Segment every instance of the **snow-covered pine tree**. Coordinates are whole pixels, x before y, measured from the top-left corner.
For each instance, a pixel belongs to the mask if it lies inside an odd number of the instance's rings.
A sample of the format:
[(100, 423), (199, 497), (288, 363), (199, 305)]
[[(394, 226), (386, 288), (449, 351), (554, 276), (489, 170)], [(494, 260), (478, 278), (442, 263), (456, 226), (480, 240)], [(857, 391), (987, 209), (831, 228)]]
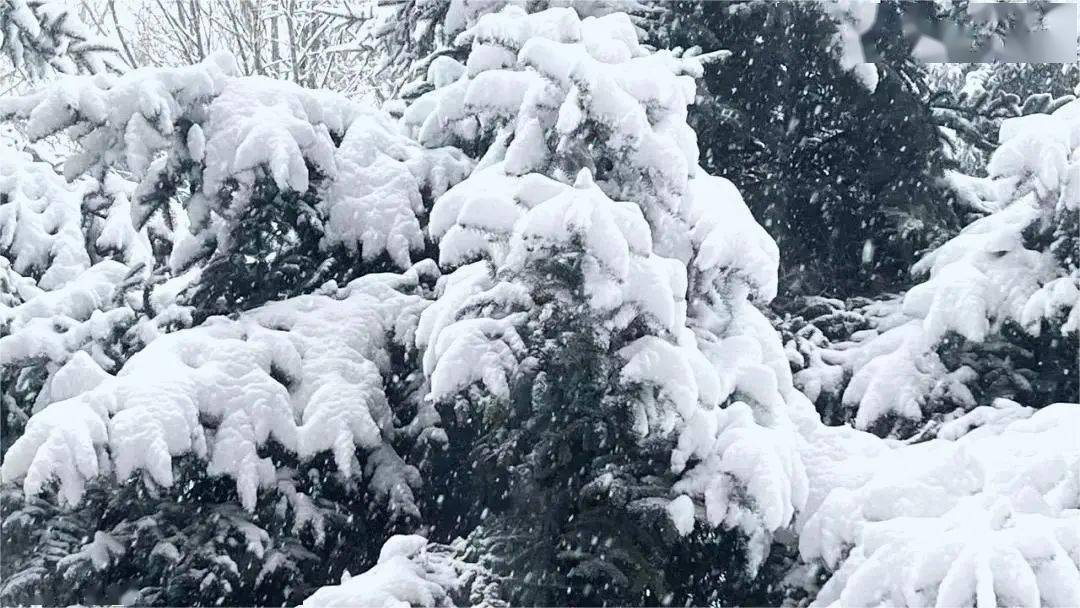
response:
[[(429, 227), (444, 268), (474, 262), (445, 277), (438, 300), (422, 319), (417, 344), (425, 349), (425, 368), (448, 435), (448, 488), (467, 470), (478, 486), (461, 501), (443, 494), (450, 534), (468, 533), (487, 567), (500, 576), (512, 602), (560, 603), (579, 596), (595, 602), (707, 601), (743, 589), (767, 553), (771, 534), (791, 518), (804, 493), (801, 464), (783, 438), (792, 436), (782, 387), (791, 388), (786, 362), (765, 318), (750, 301), (765, 302), (775, 294), (776, 247), (750, 215), (734, 187), (697, 169), (695, 137), (684, 121), (700, 62), (641, 47), (633, 22), (624, 14), (581, 18), (573, 9), (555, 8), (533, 13), (512, 6), (481, 17), (456, 40), (470, 50), (464, 65), (446, 56), (431, 65), (429, 80), (440, 84), (405, 110), (404, 119), (426, 146), (453, 143), (482, 157), (475, 173), (436, 202)], [(661, 548), (693, 576), (668, 577), (653, 557)], [(724, 584), (711, 579), (722, 558), (741, 576)], [(550, 502), (545, 510), (527, 506), (540, 495)]]
[(109, 42), (95, 35), (81, 20), (74, 5), (58, 0), (6, 0), (0, 11), (0, 51), (8, 58), (15, 69), (24, 72), (32, 80), (42, 79), (55, 72), (64, 74), (122, 72), (125, 66), (116, 48)]
[(168, 263), (174, 275), (195, 271), (183, 300), (195, 306), (197, 320), (216, 313), (228, 313), (307, 291), (332, 278), (343, 282), (370, 271), (408, 268), (412, 254), (423, 251), (424, 196), (435, 197), (463, 176), (469, 165), (454, 149), (424, 151), (395, 133), (388, 119), (367, 107), (327, 91), (315, 91), (261, 77), (239, 77), (232, 57), (218, 54), (197, 65), (179, 68), (134, 70), (116, 78), (75, 77), (53, 83), (36, 92), (0, 103), (0, 115), (28, 120), (28, 135), (35, 140), (66, 130), (81, 148), (64, 163), (69, 179), (88, 171), (99, 176), (113, 166), (133, 173), (139, 182), (131, 200), (131, 219), (138, 229), (153, 219), (167, 225), (174, 222), (172, 207), (178, 200), (188, 214), (187, 233), (176, 236)]
[[(472, 462), (468, 498), (486, 497), (464, 513), (465, 527), (481, 525), (470, 534), (485, 565), (502, 577), (510, 603), (564, 604), (575, 597), (587, 602), (639, 603), (680, 590), (665, 580), (650, 550), (673, 543), (679, 532), (666, 514), (674, 480), (669, 472), (676, 417), (689, 418), (701, 402), (715, 402), (718, 388), (713, 377), (695, 377), (692, 357), (700, 374), (711, 372), (685, 329), (691, 347), (684, 350), (672, 337), (681, 320), (677, 310), (681, 266), (651, 254), (648, 229), (636, 205), (611, 202), (593, 183), (585, 169), (572, 189), (534, 176), (502, 179), (509, 190), (500, 202), (512, 210), (516, 199), (531, 197), (507, 242), (508, 252), (495, 267), (480, 261), (457, 272), (464, 274), (425, 315), (418, 338), (427, 346), (425, 360), (432, 380), (430, 398), (444, 403), (451, 441), (468, 438)], [(688, 498), (678, 525), (693, 528), (693, 504)], [(440, 204), (461, 200), (474, 208), (477, 192), (455, 199), (448, 195)], [(634, 293), (651, 292), (646, 302)]]
[(843, 401), (858, 427), (910, 435), (930, 422), (934, 426), (978, 405), (989, 405), (994, 398), (1005, 397), (1032, 404), (1073, 399), (1077, 393), (1077, 340), (1080, 288), (1077, 266), (1077, 215), (1080, 204), (1077, 149), (1080, 102), (1073, 101), (1049, 114), (1035, 114), (1003, 121), (1000, 136), (1001, 145), (990, 158), (987, 178), (971, 178), (990, 213), (920, 260), (912, 271), (929, 276), (890, 307), (882, 305), (872, 330), (855, 334), (853, 342), (839, 344), (821, 354), (821, 362), (796, 376), (803, 385), (821, 385), (823, 377), (836, 377), (838, 365), (852, 378), (848, 384), (830, 383), (843, 391)]
[[(115, 375), (85, 364), (93, 355), (77, 351), (54, 373), (50, 396), (3, 459), (1, 603), (295, 604), (323, 584), (307, 604), (500, 605), (513, 601), (779, 603), (780, 579), (796, 546), (802, 562), (783, 582), (821, 603), (1076, 605), (1080, 600), (1076, 537), (1078, 444), (1076, 404), (1031, 409), (1001, 399), (943, 424), (936, 438), (909, 447), (845, 427), (825, 427), (793, 386), (785, 352), (761, 310), (775, 294), (778, 253), (731, 183), (700, 170), (694, 133), (684, 124), (701, 60), (644, 47), (627, 15), (585, 16), (617, 3), (509, 6), (479, 1), (448, 52), (427, 66), (431, 87), (404, 112), (405, 126), (431, 146), (453, 141), (476, 157), (418, 147), (384, 118), (328, 94), (230, 76), (227, 61), (69, 83), (5, 105), (40, 134), (65, 127), (78, 144), (69, 175), (87, 174), (78, 235), (89, 264), (128, 264), (147, 242), (155, 266), (140, 310), (162, 310), (213, 283), (235, 298), (198, 298), (199, 314), (229, 313), (171, 333), (150, 330)], [(1075, 314), (1058, 305), (1075, 290), (1072, 225), (1054, 220), (997, 242), (1045, 248), (1071, 282), (1045, 282), (1020, 320), (1053, 340)], [(1076, 142), (1072, 126), (1062, 146), (1015, 143), (989, 187), (1033, 191), (1040, 202)], [(338, 263), (340, 283), (295, 283), (275, 247)], [(50, 294), (8, 264), (0, 267), (3, 304), (20, 307)], [(268, 269), (279, 286), (252, 295), (249, 268), (218, 284), (213, 266), (232, 254)], [(929, 263), (935, 295), (959, 258), (997, 279), (977, 249), (956, 246)], [(844, 313), (827, 303), (838, 337), (849, 331)], [(771, 541), (783, 544), (785, 557), (761, 566)], [(1064, 180), (1065, 208), (1075, 210), (1075, 182)], [(135, 191), (107, 171), (110, 167), (136, 176)], [(290, 215), (304, 203), (315, 228)], [(1002, 259), (1033, 258), (1014, 247)]]
[[(383, 537), (397, 530), (413, 532), (420, 516), (411, 493), (420, 479), (388, 446), (400, 444), (406, 455), (423, 426), (394, 431), (398, 414), (407, 424), (416, 412), (388, 412), (381, 375), (407, 379), (408, 339), (393, 347), (382, 336), (390, 330), (368, 306), (335, 313), (315, 304), (312, 316), (340, 324), (293, 327), (287, 302), (267, 314), (271, 331), (315, 332), (308, 347), (322, 352), (300, 399), (327, 406), (311, 435), (333, 439), (297, 439), (291, 406), (280, 407), (287, 389), (298, 390), (299, 377), (280, 371), (297, 361), (273, 362), (242, 344), (249, 330), (164, 333), (217, 312), (233, 312), (288, 293), (313, 290), (323, 278), (355, 276), (382, 267), (410, 268), (412, 255), (424, 251), (425, 197), (435, 197), (463, 176), (471, 163), (453, 150), (425, 150), (401, 137), (386, 117), (335, 95), (259, 78), (233, 78), (228, 57), (215, 57), (196, 67), (133, 71), (119, 77), (76, 78), (51, 84), (35, 94), (3, 101), (5, 114), (22, 118), (34, 140), (65, 130), (79, 148), (64, 165), (69, 178), (87, 174), (68, 199), (72, 242), (93, 266), (140, 267), (151, 283), (128, 305), (155, 323), (139, 323), (126, 334), (139, 352), (114, 378), (86, 357), (50, 362), (65, 388), (41, 392), (36, 420), (5, 457), (4, 480), (22, 482), (26, 496), (41, 492), (61, 508), (9, 507), (13, 526), (4, 531), (13, 585), (2, 590), (5, 602), (118, 602), (126, 589), (132, 602), (173, 605), (191, 602), (245, 604), (294, 602), (347, 569), (358, 571), (373, 562)], [(100, 535), (155, 564), (145, 571), (128, 567), (129, 560), (40, 561), (45, 546), (67, 547), (55, 555), (79, 554), (79, 538), (97, 540)], [(217, 351), (224, 359), (206, 368), (209, 375), (150, 379), (177, 364), (168, 349)], [(276, 402), (282, 431), (267, 444), (266, 421), (240, 407), (267, 407)], [(47, 304), (21, 277), (13, 276), (13, 300), (26, 296), (28, 310)], [(336, 417), (338, 398), (375, 411), (363, 421)], [(386, 305), (408, 318), (411, 302), (377, 290)], [(178, 423), (192, 433), (187, 441), (156, 435)], [(375, 452), (352, 455), (354, 431)], [(223, 482), (234, 464), (246, 472), (240, 485)], [(135, 447), (110, 444), (126, 435), (150, 441)], [(112, 170), (131, 172), (139, 181), (133, 188)], [(242, 392), (259, 375), (265, 391)], [(102, 489), (79, 500), (84, 482)], [(329, 286), (328, 294), (342, 298), (353, 291)], [(153, 460), (153, 474), (140, 467), (144, 456)], [(83, 416), (86, 399), (92, 399), (94, 416)], [(171, 413), (162, 393), (178, 398)], [(56, 494), (50, 481), (54, 475), (64, 481)], [(64, 595), (40, 597), (42, 589), (55, 589)], [(329, 449), (340, 467), (331, 475)], [(345, 434), (326, 432), (326, 425), (343, 427)], [(326, 374), (343, 376), (336, 389)], [(13, 221), (20, 231), (38, 224)], [(205, 461), (221, 445), (217, 463)], [(381, 434), (388, 447), (374, 450)], [(257, 440), (242, 444), (247, 432)]]

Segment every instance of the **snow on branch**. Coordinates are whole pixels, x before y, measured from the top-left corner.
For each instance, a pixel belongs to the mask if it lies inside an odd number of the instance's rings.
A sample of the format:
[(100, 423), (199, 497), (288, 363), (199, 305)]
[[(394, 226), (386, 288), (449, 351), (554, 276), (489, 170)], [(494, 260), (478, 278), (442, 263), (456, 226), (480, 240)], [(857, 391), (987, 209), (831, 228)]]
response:
[(58, 481), (60, 501), (69, 504), (79, 502), (87, 479), (111, 471), (120, 481), (141, 470), (155, 483), (165, 486), (173, 484), (172, 458), (189, 452), (207, 459), (209, 473), (233, 477), (241, 503), (249, 510), (255, 507), (257, 489), (275, 482), (275, 466), (257, 451), (271, 438), (303, 459), (330, 450), (342, 475), (357, 474), (355, 450), (373, 456), (375, 469), (386, 467), (385, 475), (374, 474), (382, 493), (417, 487), (419, 474), (396, 457), (388, 444), (395, 425), (384, 392), (382, 374), (387, 371), (387, 344), (400, 320), (418, 316), (421, 299), (406, 293), (416, 282), (408, 276), (371, 275), (351, 283), (335, 295), (308, 295), (252, 310), (235, 321), (217, 317), (200, 326), (163, 336), (132, 357), (118, 374), (85, 385), (86, 390), (50, 404), (31, 418), (26, 430), (6, 454), (2, 469), (4, 482), (21, 480), (27, 496), (40, 494), (52, 480)]
[(6, 5), (0, 12), (0, 51), (7, 55), (16, 69), (26, 71), (33, 80), (47, 76), (50, 70), (63, 74), (101, 74), (122, 72), (125, 67), (118, 50), (109, 42), (93, 34), (77, 15), (72, 4), (57, 0), (5, 0)]

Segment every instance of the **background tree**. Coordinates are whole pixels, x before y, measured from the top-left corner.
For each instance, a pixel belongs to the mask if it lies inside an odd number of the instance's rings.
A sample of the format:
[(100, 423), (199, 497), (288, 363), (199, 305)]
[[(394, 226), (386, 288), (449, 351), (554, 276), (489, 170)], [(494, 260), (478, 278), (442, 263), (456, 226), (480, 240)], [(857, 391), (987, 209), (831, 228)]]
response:
[(843, 61), (836, 20), (816, 3), (754, 3), (679, 2), (668, 5), (652, 35), (662, 46), (731, 51), (728, 60), (707, 64), (699, 101), (691, 107), (690, 120), (698, 134), (704, 168), (731, 179), (743, 192), (752, 210), (785, 252), (781, 273), (785, 294), (866, 294), (901, 285), (918, 253), (958, 228), (948, 189), (942, 185), (945, 152), (924, 98), (922, 69), (911, 62), (900, 28), (898, 9), (892, 2), (879, 5), (872, 42), (881, 52), (876, 87), (870, 89)]

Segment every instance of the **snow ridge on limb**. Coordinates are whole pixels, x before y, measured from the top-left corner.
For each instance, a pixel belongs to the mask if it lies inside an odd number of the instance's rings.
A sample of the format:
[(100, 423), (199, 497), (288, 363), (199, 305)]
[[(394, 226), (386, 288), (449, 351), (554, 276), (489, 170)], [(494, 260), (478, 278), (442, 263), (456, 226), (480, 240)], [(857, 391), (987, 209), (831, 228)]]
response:
[[(256, 451), (271, 438), (303, 459), (329, 449), (343, 475), (356, 474), (354, 450), (383, 455), (370, 459), (369, 466), (388, 469), (371, 473), (385, 492), (408, 493), (419, 484), (419, 473), (385, 452), (394, 429), (380, 376), (387, 368), (386, 342), (403, 316), (415, 318), (419, 297), (405, 293), (417, 285), (415, 273), (403, 275), (371, 275), (353, 282), (335, 294), (302, 296), (253, 310), (234, 321), (219, 318), (160, 338), (132, 357), (115, 377), (110, 376), (84, 392), (51, 404), (31, 418), (25, 434), (8, 451), (2, 469), (4, 482), (22, 480), (26, 495), (37, 495), (54, 479), (58, 481), (61, 503), (78, 503), (88, 478), (111, 471), (121, 480), (142, 469), (153, 482), (167, 487), (173, 483), (172, 458), (188, 452), (207, 459), (209, 473), (233, 476), (243, 507), (253, 509), (258, 489), (275, 483), (273, 463)], [(415, 509), (410, 498), (402, 502), (402, 508)]]

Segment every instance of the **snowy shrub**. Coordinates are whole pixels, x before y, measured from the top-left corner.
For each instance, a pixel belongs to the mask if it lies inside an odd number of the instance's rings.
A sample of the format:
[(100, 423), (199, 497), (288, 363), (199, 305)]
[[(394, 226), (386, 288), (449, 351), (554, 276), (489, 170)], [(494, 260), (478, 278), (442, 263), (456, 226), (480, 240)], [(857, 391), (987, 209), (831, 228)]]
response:
[(299, 601), (308, 587), (323, 581), (322, 561), (328, 557), (348, 568), (348, 560), (340, 554), (357, 549), (358, 538), (371, 531), (364, 525), (348, 525), (340, 506), (349, 504), (339, 496), (326, 500), (331, 483), (306, 485), (307, 494), (293, 490), (292, 481), (282, 480), (276, 490), (267, 492), (255, 513), (248, 513), (227, 496), (228, 486), (208, 480), (202, 468), (185, 459), (178, 463), (180, 488), (152, 489), (139, 483), (117, 486), (98, 480), (90, 482), (86, 497), (75, 509), (60, 508), (40, 497), (24, 498), (18, 490), (6, 489), (2, 497), (5, 516), (2, 532), (5, 551), (4, 584), (0, 586), (0, 596), (6, 604), (63, 604), (77, 601), (114, 602), (121, 600), (142, 605), (207, 604), (277, 604)]
[(932, 93), (929, 104), (953, 160), (960, 172), (947, 172), (954, 188), (958, 191), (960, 202), (976, 211), (987, 212), (980, 206), (979, 179), (971, 185), (964, 174), (975, 175), (985, 170), (989, 156), (999, 143), (997, 137), (1002, 122), (1006, 119), (1038, 113), (1051, 113), (1076, 98), (1075, 85), (1078, 67), (1068, 64), (1015, 63), (995, 66), (988, 64), (948, 64), (931, 66), (929, 76)]

